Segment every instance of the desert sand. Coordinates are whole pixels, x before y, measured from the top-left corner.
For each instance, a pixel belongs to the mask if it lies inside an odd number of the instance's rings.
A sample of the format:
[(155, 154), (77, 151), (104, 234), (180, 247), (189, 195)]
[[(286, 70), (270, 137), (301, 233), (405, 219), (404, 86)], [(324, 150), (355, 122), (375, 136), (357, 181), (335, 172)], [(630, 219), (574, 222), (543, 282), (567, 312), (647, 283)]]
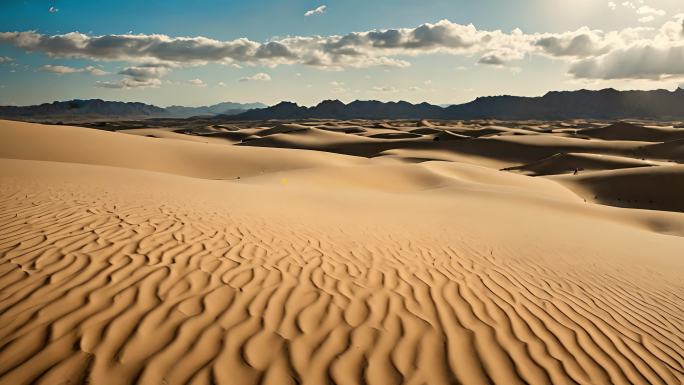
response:
[(521, 384), (681, 384), (684, 380), (684, 198), (684, 130), (660, 125), (589, 122), (437, 122), (359, 121), (242, 122), (187, 132), (157, 126), (111, 132), (87, 128), (0, 121), (0, 384)]

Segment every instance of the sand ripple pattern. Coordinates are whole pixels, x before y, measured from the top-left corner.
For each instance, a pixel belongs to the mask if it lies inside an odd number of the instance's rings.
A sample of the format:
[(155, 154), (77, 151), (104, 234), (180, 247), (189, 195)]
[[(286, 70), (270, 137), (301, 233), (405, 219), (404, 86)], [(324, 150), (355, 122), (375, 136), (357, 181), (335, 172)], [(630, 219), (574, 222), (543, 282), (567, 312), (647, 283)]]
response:
[(302, 226), (285, 227), (265, 220), (243, 218), (222, 210), (199, 212), (161, 202), (140, 202), (111, 199), (94, 200), (72, 188), (35, 189), (17, 184), (0, 186), (0, 384), (15, 384), (475, 384), (681, 384), (684, 379), (684, 294), (681, 285), (664, 283), (642, 288), (638, 279), (589, 266), (584, 269), (549, 269), (542, 260), (518, 255), (512, 250), (481, 248), (457, 237), (406, 239), (380, 230), (363, 238), (346, 237), (344, 228), (336, 232)]

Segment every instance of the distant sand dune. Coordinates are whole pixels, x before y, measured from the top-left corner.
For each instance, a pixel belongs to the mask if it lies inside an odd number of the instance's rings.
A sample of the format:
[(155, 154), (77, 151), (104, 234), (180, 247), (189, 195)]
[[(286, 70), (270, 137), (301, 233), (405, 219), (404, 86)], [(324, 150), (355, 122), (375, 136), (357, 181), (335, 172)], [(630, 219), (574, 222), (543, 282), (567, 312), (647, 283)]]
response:
[(325, 164), (346, 163), (353, 163), (356, 159), (330, 153), (307, 154), (287, 149), (271, 149), (249, 148), (211, 143), (202, 143), (184, 140), (160, 140), (141, 136), (64, 126), (54, 126), (14, 122), (1, 122), (0, 139), (2, 146), (0, 157), (33, 160), (41, 160), (102, 165), (140, 169), (211, 179), (230, 179), (240, 176), (257, 175), (273, 171), (320, 166)]
[(572, 178), (559, 179), (565, 181), (582, 195), (593, 196), (593, 200), (606, 204), (625, 207), (634, 207), (670, 211), (684, 212), (684, 200), (682, 196), (684, 189), (684, 165), (676, 165), (647, 168), (633, 168), (609, 171), (600, 171), (582, 174)]
[(652, 144), (639, 148), (639, 153), (643, 156), (664, 160), (672, 160), (680, 163), (684, 163), (684, 139), (677, 140), (662, 143)]
[[(536, 178), (459, 161), (403, 161), (417, 150), (400, 148), (374, 159), (303, 150), (209, 144), (170, 137), (151, 138), (79, 128), (0, 122), (0, 384), (386, 384), (682, 384), (684, 371), (684, 213), (608, 207), (583, 201), (586, 194), (642, 197), (650, 188), (659, 191), (659, 210), (678, 210), (682, 166), (654, 166)], [(546, 141), (511, 135), (501, 146), (530, 148), (584, 140), (551, 137)], [(350, 142), (389, 141), (307, 127), (302, 143), (322, 143), (323, 134), (347, 135)], [(474, 161), (488, 155), (445, 153)], [(295, 141), (297, 132), (266, 135), (263, 140), (284, 135)], [(632, 145), (618, 144), (611, 152), (628, 152)]]
[(600, 155), (588, 153), (563, 153), (554, 155), (526, 165), (507, 168), (506, 171), (516, 171), (528, 175), (550, 175), (589, 171), (620, 169), (627, 168), (648, 167), (663, 163), (648, 161), (625, 157), (605, 155)]
[(621, 122), (604, 127), (596, 128), (590, 128), (578, 131), (580, 135), (607, 140), (624, 140), (641, 141), (662, 142), (681, 139), (684, 139), (684, 130), (672, 128), (654, 127), (646, 127), (624, 122)]

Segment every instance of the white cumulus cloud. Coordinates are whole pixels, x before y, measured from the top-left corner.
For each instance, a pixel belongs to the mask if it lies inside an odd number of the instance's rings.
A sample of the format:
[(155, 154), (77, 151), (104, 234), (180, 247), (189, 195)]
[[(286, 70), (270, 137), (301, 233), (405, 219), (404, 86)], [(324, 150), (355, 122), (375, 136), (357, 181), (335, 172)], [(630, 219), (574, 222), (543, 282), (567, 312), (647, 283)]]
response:
[(259, 81), (270, 81), (271, 79), (270, 75), (269, 75), (265, 73), (257, 73), (257, 74), (247, 77), (243, 77), (239, 79), (240, 82)]
[[(660, 78), (680, 75), (680, 65), (673, 61), (684, 44), (683, 15), (679, 15), (659, 28), (637, 27), (606, 31), (584, 27), (572, 31), (548, 33), (526, 33), (518, 29), (509, 31), (479, 29), (471, 24), (466, 25), (443, 20), (433, 23), (425, 23), (413, 28), (395, 28), (348, 33), (343, 35), (317, 36), (292, 36), (259, 43), (245, 38), (223, 41), (200, 36), (190, 37), (172, 37), (160, 34), (89, 35), (76, 32), (54, 35), (41, 34), (35, 31), (11, 32), (0, 32), (0, 43), (9, 44), (28, 52), (41, 52), (51, 57), (88, 59), (96, 61), (122, 61), (130, 64), (118, 74), (125, 78), (115, 84), (129, 88), (155, 86), (156, 81), (175, 68), (219, 63), (235, 66), (254, 66), (303, 65), (330, 70), (378, 66), (403, 68), (411, 65), (411, 58), (422, 55), (441, 54), (472, 58), (479, 63), (496, 67), (519, 68), (522, 59), (538, 56), (555, 59), (567, 64), (570, 74), (577, 78), (611, 78), (615, 76), (641, 78)], [(626, 6), (644, 16), (660, 17), (662, 12), (654, 8), (638, 7), (628, 1)], [(253, 76), (245, 77), (239, 81), (270, 80), (269, 74), (259, 73)], [(623, 63), (623, 70), (614, 69), (618, 57), (630, 61)], [(651, 63), (644, 53), (655, 53)]]
[(101, 82), (99, 81), (95, 83), (96, 87), (104, 88), (123, 89), (146, 88), (155, 88), (159, 87), (162, 83), (160, 79), (136, 79), (127, 77), (117, 82)]
[(305, 16), (307, 17), (312, 16), (318, 14), (322, 14), (326, 12), (327, 6), (326, 5), (322, 5), (314, 9), (306, 11), (304, 15)]
[(643, 38), (618, 46), (602, 55), (583, 59), (572, 63), (569, 70), (570, 74), (577, 78), (602, 79), (646, 79), (657, 80), (684, 77), (684, 15), (678, 15), (678, 20), (667, 22), (657, 31), (656, 35), (649, 38)]
[(45, 65), (40, 68), (40, 69), (45, 72), (49, 72), (59, 74), (65, 74), (82, 72), (82, 69), (67, 66), (59, 65)]
[(637, 15), (648, 15), (663, 16), (667, 13), (664, 10), (656, 9), (652, 7), (643, 5), (636, 10)]
[(101, 69), (94, 66), (87, 66), (83, 68), (74, 67), (61, 65), (45, 65), (39, 68), (41, 71), (59, 74), (84, 73), (89, 73), (96, 76), (101, 76), (108, 75), (109, 73)]
[(372, 86), (372, 91), (379, 92), (396, 92), (397, 90), (395, 87), (391, 86), (374, 86), (373, 88)]
[(93, 75), (98, 76), (102, 76), (109, 75), (110, 73), (94, 66), (86, 66), (84, 69), (85, 71)]
[(205, 87), (206, 85), (204, 81), (200, 79), (196, 78), (195, 79), (191, 79), (186, 81), (187, 84), (194, 86), (201, 87)]

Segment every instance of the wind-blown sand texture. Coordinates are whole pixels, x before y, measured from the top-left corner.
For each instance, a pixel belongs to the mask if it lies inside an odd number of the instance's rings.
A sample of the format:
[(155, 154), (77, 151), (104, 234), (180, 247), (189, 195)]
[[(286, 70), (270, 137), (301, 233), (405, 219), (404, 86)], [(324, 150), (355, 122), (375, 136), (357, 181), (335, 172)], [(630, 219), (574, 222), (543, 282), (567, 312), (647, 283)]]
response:
[(620, 125), (621, 131), (599, 123), (385, 122), (360, 121), (244, 122), (184, 134), (160, 128), (108, 132), (85, 128), (0, 121), (0, 384), (681, 384), (684, 379), (684, 174), (681, 140), (682, 129)]

